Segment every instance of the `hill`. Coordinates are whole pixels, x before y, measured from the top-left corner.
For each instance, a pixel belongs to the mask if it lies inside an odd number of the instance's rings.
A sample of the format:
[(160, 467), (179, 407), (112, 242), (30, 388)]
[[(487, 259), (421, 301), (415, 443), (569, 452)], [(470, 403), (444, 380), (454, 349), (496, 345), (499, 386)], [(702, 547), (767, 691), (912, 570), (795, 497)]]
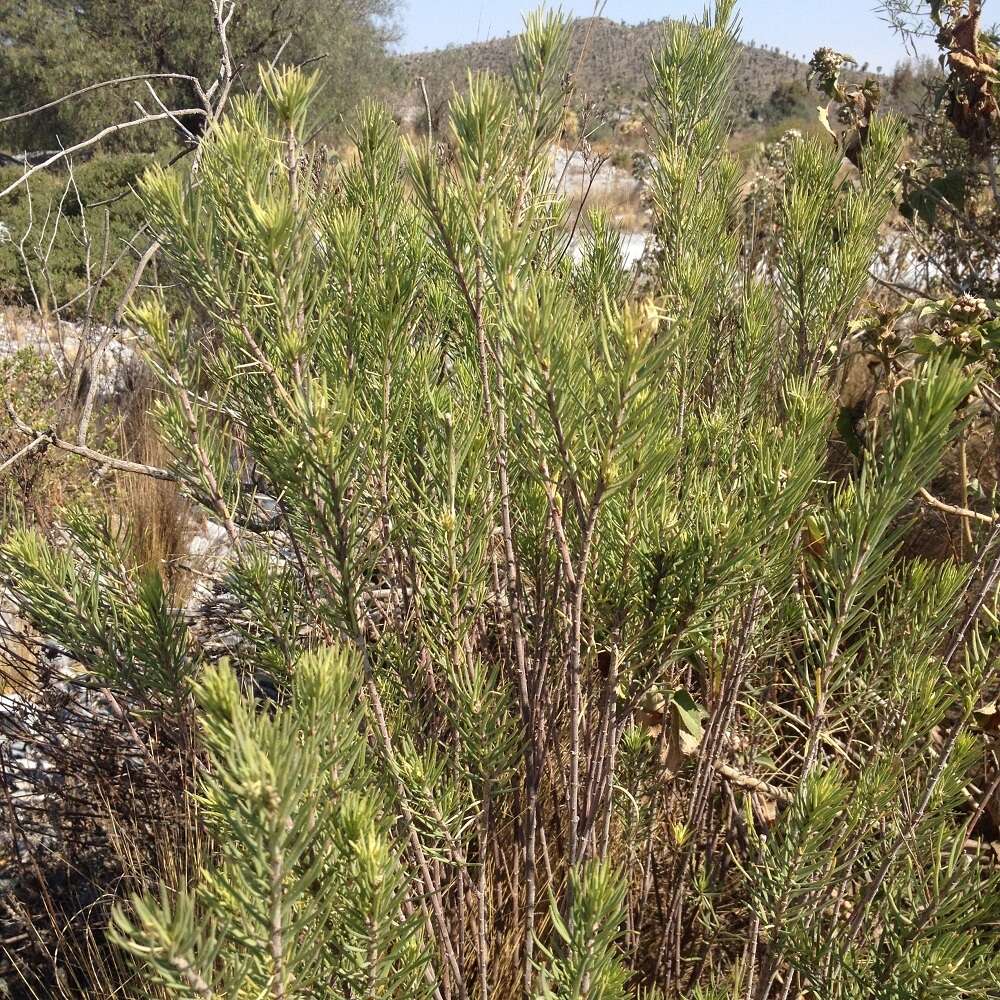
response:
[[(577, 90), (585, 100), (594, 102), (600, 112), (615, 113), (642, 102), (649, 52), (658, 46), (669, 18), (630, 25), (599, 17), (577, 19), (574, 28), (570, 65), (576, 68)], [(508, 73), (514, 58), (517, 35), (485, 41), (399, 56), (397, 67), (404, 89), (398, 96), (398, 106), (403, 113), (417, 109), (420, 103), (412, 81), (423, 76), (433, 110), (437, 113), (453, 90), (463, 88), (467, 72), (487, 70), (503, 75)], [(744, 44), (734, 83), (734, 110), (738, 122), (767, 119), (774, 97), (789, 94), (805, 98), (802, 88), (807, 70), (803, 62), (777, 49)]]

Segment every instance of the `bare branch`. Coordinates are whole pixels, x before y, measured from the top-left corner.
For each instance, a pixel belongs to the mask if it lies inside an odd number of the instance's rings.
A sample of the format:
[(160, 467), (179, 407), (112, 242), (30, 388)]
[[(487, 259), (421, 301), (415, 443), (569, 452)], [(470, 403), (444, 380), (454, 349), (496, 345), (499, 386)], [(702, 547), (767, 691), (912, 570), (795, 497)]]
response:
[(195, 77), (187, 74), (173, 73), (146, 73), (106, 80), (85, 87), (67, 94), (45, 104), (26, 111), (0, 118), (0, 124), (4, 124), (38, 114), (51, 109), (75, 98), (100, 89), (132, 82), (165, 79), (182, 80), (193, 84), (199, 97), (203, 102), (205, 111), (210, 110), (210, 106), (200, 81)]
[(87, 447), (75, 444), (58, 437), (53, 430), (40, 431), (31, 427), (22, 420), (14, 409), (9, 399), (5, 399), (6, 410), (20, 432), (35, 439), (43, 439), (55, 447), (115, 470), (142, 475), (163, 481), (174, 482), (184, 482), (179, 476), (166, 469), (123, 460)]
[(1, 464), (0, 465), (0, 473), (1, 475), (23, 458), (28, 456), (38, 450), (42, 450), (48, 445), (49, 441), (47, 435), (41, 434)]
[(146, 80), (146, 85), (151, 95), (161, 111), (169, 115), (176, 126), (191, 141), (197, 141), (195, 136), (179, 118), (171, 110), (167, 108), (150, 82)]
[(70, 147), (60, 150), (42, 162), (26, 170), (13, 182), (0, 192), (0, 198), (4, 197), (26, 182), (31, 176), (76, 153), (92, 147), (108, 137), (128, 129), (164, 120), (172, 119), (176, 116), (196, 116), (209, 117), (208, 111), (198, 108), (189, 108), (166, 113), (150, 114), (140, 118), (113, 124), (106, 127), (88, 138)]
[(974, 519), (986, 524), (995, 524), (998, 519), (996, 515), (990, 515), (975, 511), (971, 509), (950, 504), (935, 497), (924, 488), (920, 488), (919, 492), (923, 500), (932, 508), (967, 519)]

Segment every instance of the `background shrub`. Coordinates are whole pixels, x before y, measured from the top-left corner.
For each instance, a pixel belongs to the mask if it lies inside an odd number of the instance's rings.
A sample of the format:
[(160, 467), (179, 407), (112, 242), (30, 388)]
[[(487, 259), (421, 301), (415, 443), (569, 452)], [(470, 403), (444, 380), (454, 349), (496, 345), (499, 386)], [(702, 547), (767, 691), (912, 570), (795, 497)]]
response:
[[(65, 318), (79, 317), (86, 309), (90, 297), (85, 293), (99, 275), (108, 271), (96, 300), (96, 316), (106, 319), (113, 314), (131, 276), (134, 262), (151, 240), (143, 231), (143, 211), (134, 190), (138, 178), (156, 159), (148, 154), (103, 154), (76, 165), (72, 172), (57, 169), (39, 172), (0, 203), (0, 218), (7, 235), (0, 243), (0, 297), (8, 302), (32, 305), (36, 303), (45, 311), (60, 310)], [(0, 169), (0, 187), (5, 187), (21, 174), (21, 167), (10, 166)]]

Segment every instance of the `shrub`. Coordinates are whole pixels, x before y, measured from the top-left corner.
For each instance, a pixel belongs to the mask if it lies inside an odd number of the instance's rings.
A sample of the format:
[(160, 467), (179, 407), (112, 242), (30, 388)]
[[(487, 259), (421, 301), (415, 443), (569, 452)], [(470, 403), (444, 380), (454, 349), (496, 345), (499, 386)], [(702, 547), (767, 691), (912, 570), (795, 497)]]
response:
[(71, 553), (21, 533), (3, 549), (3, 567), (23, 611), (111, 689), (128, 694), (149, 718), (183, 712), (188, 689), (199, 705), (197, 804), (211, 844), (201, 873), (119, 906), (115, 935), (145, 968), (145, 989), (179, 997), (547, 997), (614, 1000), (628, 996), (891, 998), (996, 996), (998, 875), (977, 852), (983, 746), (974, 726), (997, 644), (993, 613), (978, 618), (1000, 574), (993, 530), (972, 567), (901, 558), (911, 501), (956, 435), (973, 378), (959, 362), (936, 356), (912, 367), (854, 476), (833, 483), (823, 469), (833, 414), (830, 381), (891, 200), (903, 129), (891, 118), (867, 123), (857, 170), (845, 184), (841, 152), (816, 139), (797, 142), (784, 175), (774, 268), (755, 278), (742, 259), (740, 175), (726, 144), (726, 81), (738, 50), (728, 1), (701, 25), (673, 27), (651, 64), (652, 207), (658, 244), (646, 298), (636, 302), (616, 231), (595, 218), (579, 265), (567, 261), (561, 204), (550, 196), (549, 149), (561, 129), (567, 26), (559, 16), (530, 17), (512, 84), (481, 75), (452, 104), (447, 148), (404, 144), (385, 109), (364, 104), (354, 127), (358, 158), (327, 177), (300, 146), (315, 81), (297, 71), (264, 73), (262, 98), (245, 98), (206, 140), (196, 186), (179, 173), (155, 169), (142, 182), (143, 201), (170, 265), (207, 324), (173, 314), (155, 297), (136, 310), (164, 396), (155, 411), (178, 478), (232, 537), (225, 660), (189, 640), (160, 583), (134, 589), (98, 529), (77, 524)]
[(767, 122), (772, 123), (780, 122), (793, 117), (807, 117), (812, 108), (812, 103), (808, 90), (803, 82), (796, 80), (790, 80), (779, 83), (771, 93), (764, 109), (764, 117)]

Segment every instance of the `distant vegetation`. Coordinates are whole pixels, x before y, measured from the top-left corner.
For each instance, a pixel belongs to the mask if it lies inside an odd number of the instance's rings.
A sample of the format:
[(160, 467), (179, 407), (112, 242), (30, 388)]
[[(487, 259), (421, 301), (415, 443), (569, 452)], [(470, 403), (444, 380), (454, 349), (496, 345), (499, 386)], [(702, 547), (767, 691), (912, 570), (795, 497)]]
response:
[[(139, 176), (156, 160), (152, 154), (122, 153), (98, 156), (75, 167), (72, 177), (60, 171), (42, 171), (30, 186), (21, 186), (4, 200), (0, 215), (9, 236), (0, 241), (0, 302), (21, 304), (47, 311), (59, 310), (69, 317), (82, 314), (91, 300), (85, 293), (98, 272), (107, 271), (94, 303), (100, 316), (115, 310), (129, 276), (129, 268), (112, 266), (124, 252), (130, 259), (129, 244), (141, 252), (151, 241), (142, 231), (143, 212), (132, 190)], [(22, 172), (19, 166), (0, 167), (0, 189), (13, 182)]]
[[(594, 102), (605, 115), (635, 109), (644, 101), (650, 54), (658, 49), (671, 20), (665, 19), (630, 25), (600, 17), (579, 19), (575, 22), (568, 62), (581, 101)], [(509, 37), (402, 56), (400, 61), (407, 80), (424, 77), (433, 108), (439, 108), (450, 98), (453, 88), (464, 90), (468, 72), (490, 71), (507, 76), (516, 58), (517, 37)], [(787, 89), (794, 79), (804, 84), (807, 71), (806, 63), (790, 54), (751, 43), (741, 45), (731, 86), (732, 110), (737, 123), (766, 118), (773, 93)]]
[[(154, 4), (123, 3), (118, 0), (27, 0), (19, 2), (0, 1), (0, 105), (0, 171), (0, 192), (15, 182), (27, 163), (45, 159), (45, 154), (85, 144), (103, 129), (107, 131), (99, 143), (83, 146), (0, 201), (0, 305), (23, 305), (72, 320), (90, 312), (103, 319), (114, 315), (136, 258), (151, 242), (142, 232), (139, 205), (134, 193), (136, 178), (154, 161), (180, 160), (198, 148), (206, 104), (218, 99), (219, 69), (213, 22), (217, 12), (228, 12), (225, 27), (232, 61), (225, 84), (235, 94), (258, 86), (257, 65), (270, 62), (321, 65), (324, 83), (312, 106), (317, 137), (334, 141), (342, 140), (344, 115), (362, 96), (387, 95), (397, 82), (398, 68), (386, 48), (395, 37), (395, 0), (246, 0), (234, 5), (207, 0), (163, 0)], [(104, 272), (97, 295), (81, 295), (98, 272)]]

